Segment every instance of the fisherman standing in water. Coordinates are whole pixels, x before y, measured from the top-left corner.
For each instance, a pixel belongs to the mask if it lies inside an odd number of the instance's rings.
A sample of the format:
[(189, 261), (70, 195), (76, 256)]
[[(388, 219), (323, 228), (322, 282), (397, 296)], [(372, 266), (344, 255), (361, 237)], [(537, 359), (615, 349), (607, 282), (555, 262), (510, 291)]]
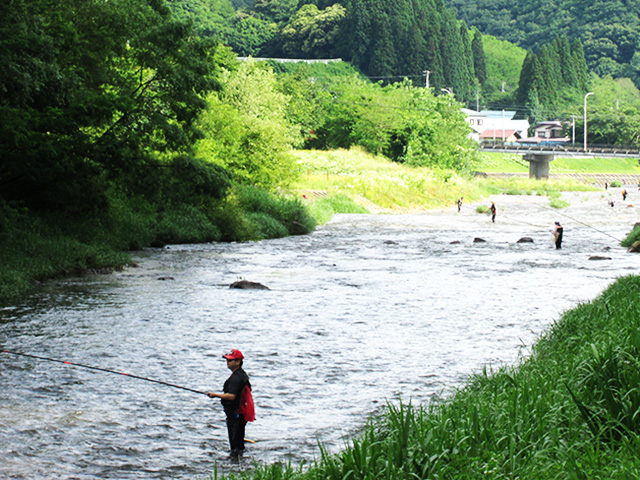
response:
[(460, 197), (458, 200), (457, 205), (458, 209), (458, 213), (462, 212), (461, 211), (461, 209), (463, 202), (463, 197)]
[(491, 202), (490, 210), (491, 214), (491, 219), (492, 223), (495, 223), (496, 212), (497, 210), (494, 202)]
[[(236, 457), (243, 453), (244, 449), (244, 444), (245, 428), (247, 421), (253, 421), (255, 417), (253, 411), (248, 414), (241, 408), (241, 398), (247, 386), (250, 393), (251, 387), (248, 376), (242, 368), (244, 356), (240, 351), (233, 349), (230, 354), (223, 355), (227, 362), (227, 366), (232, 372), (229, 378), (225, 381), (222, 394), (208, 391), (207, 395), (211, 398), (220, 398), (225, 413), (232, 458)], [(251, 409), (253, 409), (253, 402), (251, 399)]]
[(562, 242), (563, 238), (563, 228), (560, 223), (556, 221), (555, 223), (556, 227), (554, 233), (554, 237), (555, 241), (556, 249), (561, 249)]

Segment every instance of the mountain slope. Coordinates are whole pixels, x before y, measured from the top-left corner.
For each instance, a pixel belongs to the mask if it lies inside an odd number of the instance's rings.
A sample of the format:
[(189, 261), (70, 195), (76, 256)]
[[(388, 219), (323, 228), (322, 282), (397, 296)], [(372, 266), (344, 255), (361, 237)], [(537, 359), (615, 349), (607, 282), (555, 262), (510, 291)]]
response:
[(558, 35), (565, 35), (571, 40), (579, 38), (584, 46), (585, 54), (590, 69), (600, 76), (609, 75), (616, 77), (627, 76), (639, 84), (640, 56), (640, 2), (632, 0), (532, 0), (525, 2), (516, 2), (504, 0), (446, 0), (447, 4), (455, 10), (458, 18), (479, 29), (482, 33), (493, 35), (500, 39), (507, 40), (524, 48), (536, 51), (543, 45), (552, 42)]

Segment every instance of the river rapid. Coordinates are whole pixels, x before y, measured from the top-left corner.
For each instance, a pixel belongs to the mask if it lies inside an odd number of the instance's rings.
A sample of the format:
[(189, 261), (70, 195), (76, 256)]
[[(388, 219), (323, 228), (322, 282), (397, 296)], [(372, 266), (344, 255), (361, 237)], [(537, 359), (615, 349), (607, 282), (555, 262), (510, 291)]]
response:
[[(137, 267), (106, 275), (89, 275), (48, 283), (23, 302), (0, 310), (0, 348), (124, 372), (202, 390), (220, 390), (229, 373), (221, 356), (232, 348), (242, 349), (253, 386), (257, 420), (247, 426), (248, 450), (239, 465), (228, 459), (226, 429), (220, 404), (203, 395), (113, 374), (0, 353), (0, 479), (206, 479), (217, 467), (222, 471), (246, 468), (253, 462), (303, 462), (319, 457), (319, 443), (334, 451), (340, 450), (374, 412), (399, 401), (425, 404), (451, 394), (475, 371), (517, 362), (543, 332), (569, 308), (594, 298), (618, 277), (638, 273), (640, 255), (627, 253), (617, 242), (628, 234), (637, 217), (635, 206), (608, 206), (602, 193), (569, 194), (570, 208), (552, 210), (546, 197), (493, 197), (499, 209), (495, 224), (466, 204), (459, 215), (456, 210), (404, 215), (339, 215), (310, 235), (258, 242), (175, 246), (136, 252)], [(563, 250), (555, 250), (550, 233), (557, 219), (566, 227)], [(271, 290), (234, 290), (228, 285), (239, 278), (262, 283)], [(534, 243), (516, 243), (526, 235)], [(589, 260), (596, 254), (606, 260)]]

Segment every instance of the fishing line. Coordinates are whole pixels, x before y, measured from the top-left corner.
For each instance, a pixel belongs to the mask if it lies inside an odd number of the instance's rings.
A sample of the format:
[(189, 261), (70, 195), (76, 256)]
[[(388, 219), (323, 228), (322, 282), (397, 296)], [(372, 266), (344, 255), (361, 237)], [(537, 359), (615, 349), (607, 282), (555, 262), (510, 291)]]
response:
[(19, 356), (27, 357), (36, 359), (64, 364), (87, 369), (97, 371), (121, 375), (131, 378), (141, 380), (188, 391), (190, 392), (207, 395), (207, 392), (201, 391), (178, 385), (162, 381), (140, 376), (99, 367), (80, 364), (68, 361), (29, 354), (6, 350), (2, 350), (3, 353)]
[[(594, 227), (593, 226), (579, 220), (561, 212), (554, 210), (554, 212), (564, 217), (574, 221), (582, 225), (592, 229), (615, 240), (620, 243), (622, 240), (617, 238), (610, 234)], [(545, 209), (550, 210), (552, 209), (543, 205), (539, 206)], [(537, 205), (536, 203), (531, 201), (524, 197), (524, 200)]]
[(501, 217), (499, 218), (504, 218), (515, 222), (524, 224), (533, 227), (543, 229), (547, 228), (547, 226), (543, 226), (534, 224), (509, 216), (502, 214), (496, 216), (496, 218)]

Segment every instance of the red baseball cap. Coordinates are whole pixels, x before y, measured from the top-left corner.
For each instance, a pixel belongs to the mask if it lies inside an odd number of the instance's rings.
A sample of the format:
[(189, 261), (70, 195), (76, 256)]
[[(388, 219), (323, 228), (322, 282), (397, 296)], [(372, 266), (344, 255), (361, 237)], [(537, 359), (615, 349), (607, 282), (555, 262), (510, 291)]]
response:
[(230, 351), (232, 352), (231, 353), (223, 355), (223, 358), (230, 360), (239, 359), (243, 359), (244, 357), (241, 351), (234, 349)]

